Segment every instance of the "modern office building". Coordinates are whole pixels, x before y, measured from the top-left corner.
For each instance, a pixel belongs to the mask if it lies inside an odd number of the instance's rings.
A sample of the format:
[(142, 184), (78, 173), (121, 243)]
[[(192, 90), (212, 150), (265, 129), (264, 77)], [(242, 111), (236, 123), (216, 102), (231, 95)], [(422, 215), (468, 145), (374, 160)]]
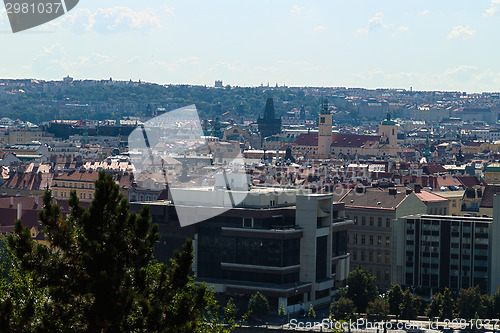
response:
[[(272, 310), (276, 310), (283, 303), (287, 311), (296, 311), (309, 308), (309, 304), (317, 305), (329, 303), (336, 288), (344, 283), (349, 271), (349, 255), (347, 251), (347, 230), (353, 224), (344, 216), (344, 203), (333, 203), (331, 194), (313, 194), (292, 190), (268, 188), (255, 188), (248, 192), (248, 198), (241, 204), (205, 221), (182, 228), (177, 215), (175, 201), (162, 201), (149, 203), (154, 223), (159, 223), (162, 238), (156, 250), (156, 257), (170, 258), (174, 250), (179, 248), (187, 237), (194, 239), (195, 259), (193, 268), (197, 281), (203, 281), (214, 287), (216, 292), (221, 293), (245, 304), (250, 296), (258, 291), (268, 297)], [(189, 210), (188, 195), (180, 195), (183, 199), (182, 205)], [(193, 210), (202, 208), (199, 203), (192, 202)], [(144, 203), (133, 203), (132, 206), (139, 210)], [(197, 189), (185, 189), (186, 192)]]

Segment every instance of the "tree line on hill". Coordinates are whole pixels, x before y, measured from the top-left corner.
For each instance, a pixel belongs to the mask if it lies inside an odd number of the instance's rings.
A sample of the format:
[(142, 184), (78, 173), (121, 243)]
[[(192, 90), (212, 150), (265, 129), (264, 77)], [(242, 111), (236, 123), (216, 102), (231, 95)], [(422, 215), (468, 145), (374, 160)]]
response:
[[(87, 85), (73, 85), (58, 87), (50, 87), (44, 91), (30, 90), (17, 94), (16, 98), (5, 99), (0, 101), (0, 117), (7, 117), (35, 123), (39, 123), (56, 119), (69, 119), (78, 120), (82, 118), (92, 120), (115, 119), (126, 116), (135, 116), (142, 117), (147, 116), (147, 105), (151, 104), (165, 108), (169, 110), (189, 105), (196, 104), (202, 119), (213, 119), (229, 111), (231, 116), (255, 119), (262, 116), (267, 97), (272, 96), (275, 100), (276, 116), (282, 116), (294, 108), (303, 108), (310, 113), (310, 119), (315, 120), (323, 101), (321, 97), (308, 94), (303, 90), (281, 88), (277, 89), (257, 87), (235, 87), (218, 89), (202, 86), (175, 85), (165, 86), (149, 83), (134, 85), (108, 85), (101, 82)], [(108, 111), (97, 111), (90, 114), (86, 108), (75, 108), (70, 112), (60, 109), (57, 105), (62, 103), (101, 104), (105, 103), (118, 107)], [(349, 105), (342, 103), (337, 106), (342, 110), (351, 112), (355, 115), (356, 110)], [(133, 111), (119, 109), (122, 104), (137, 105)], [(331, 100), (330, 104), (335, 104), (335, 100)], [(351, 120), (357, 120), (354, 115)]]

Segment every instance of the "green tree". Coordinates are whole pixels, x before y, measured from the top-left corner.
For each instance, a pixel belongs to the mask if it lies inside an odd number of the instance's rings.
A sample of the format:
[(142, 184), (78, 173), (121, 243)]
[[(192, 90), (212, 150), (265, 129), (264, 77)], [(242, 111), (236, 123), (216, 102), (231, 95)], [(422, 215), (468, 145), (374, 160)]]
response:
[(456, 307), (457, 313), (460, 318), (469, 319), (473, 319), (476, 314), (483, 316), (485, 311), (482, 300), (481, 294), (478, 286), (477, 286), (466, 289), (461, 289), (459, 296), (457, 300)]
[(341, 297), (332, 304), (330, 310), (332, 320), (345, 320), (354, 319), (355, 317), (356, 308), (352, 300), (345, 297)]
[(492, 297), (491, 304), (492, 307), (491, 312), (491, 318), (500, 318), (500, 285)]
[(181, 332), (194, 330), (212, 296), (205, 285), (196, 286), (191, 275), (191, 265), (194, 257), (192, 243), (188, 239), (181, 252), (177, 251), (169, 266), (153, 261), (153, 247), (159, 238), (157, 225), (151, 227), (149, 209), (145, 208), (138, 215), (130, 210), (130, 205), (119, 191), (119, 187), (110, 176), (101, 171), (95, 185), (94, 198), (87, 211), (80, 205), (75, 191), (71, 192), (69, 201), (70, 215), (63, 217), (59, 206), (52, 203), (50, 191), (46, 191), (43, 201), (43, 208), (39, 216), (49, 246), (34, 243), (27, 228), (23, 227), (20, 220), (16, 221), (15, 233), (9, 236), (9, 245), (23, 275), (30, 277), (36, 289), (45, 292), (48, 300), (44, 304), (44, 314), (34, 320), (40, 330), (54, 332), (135, 332), (141, 330), (151, 332)]
[(229, 299), (226, 305), (222, 310), (222, 316), (220, 313), (221, 311), (220, 306), (213, 298), (210, 299), (203, 317), (203, 319), (198, 326), (195, 333), (228, 333), (233, 331), (237, 325), (236, 322), (236, 315), (237, 309), (232, 299)]
[(311, 303), (308, 311), (308, 318), (312, 319), (316, 318), (316, 314), (314, 308), (312, 304)]
[(419, 298), (414, 298), (411, 292), (410, 292), (408, 288), (404, 293), (403, 296), (403, 300), (401, 306), (401, 318), (410, 320), (412, 319), (416, 319), (418, 315), (418, 311), (420, 306), (420, 302)]
[(389, 303), (386, 299), (380, 298), (376, 298), (376, 299), (370, 302), (367, 307), (366, 312), (367, 316), (367, 320), (371, 321), (375, 321), (378, 322), (387, 320), (390, 311), (389, 310), (390, 308)]
[(364, 268), (358, 266), (356, 269), (349, 273), (347, 280), (348, 289), (347, 290), (347, 298), (351, 299), (357, 307), (358, 311), (364, 313), (366, 310), (368, 303), (376, 299), (378, 295), (378, 290), (375, 283), (376, 279), (371, 272)]
[(278, 312), (278, 316), (282, 317), (286, 316), (286, 311), (284, 305), (283, 301), (282, 303), (281, 301), (280, 307)]
[(267, 315), (269, 311), (269, 304), (267, 298), (259, 292), (257, 292), (257, 293), (251, 296), (249, 301), (248, 308), (250, 312), (251, 315), (262, 316)]
[(452, 297), (451, 292), (448, 288), (446, 288), (443, 295), (440, 308), (439, 316), (441, 320), (446, 319), (453, 319), (454, 315), (454, 301)]
[(397, 320), (398, 320), (399, 316), (401, 313), (401, 306), (403, 299), (403, 293), (400, 286), (397, 283), (396, 285), (392, 285), (389, 291), (388, 295), (389, 309), (391, 314), (395, 315)]
[(440, 313), (440, 309), (442, 301), (443, 296), (441, 293), (437, 293), (432, 295), (431, 300), (425, 312), (427, 317), (430, 319), (434, 318), (439, 317)]

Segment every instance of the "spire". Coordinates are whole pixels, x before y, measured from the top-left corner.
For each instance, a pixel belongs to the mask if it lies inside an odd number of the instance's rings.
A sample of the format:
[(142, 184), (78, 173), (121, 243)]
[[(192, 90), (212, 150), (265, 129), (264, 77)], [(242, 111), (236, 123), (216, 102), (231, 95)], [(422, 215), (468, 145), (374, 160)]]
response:
[(329, 109), (328, 99), (326, 98), (324, 98), (323, 105), (321, 112), (321, 114), (326, 115), (330, 114)]
[(263, 119), (268, 120), (275, 120), (275, 113), (274, 102), (272, 97), (269, 97), (266, 102), (265, 110)]

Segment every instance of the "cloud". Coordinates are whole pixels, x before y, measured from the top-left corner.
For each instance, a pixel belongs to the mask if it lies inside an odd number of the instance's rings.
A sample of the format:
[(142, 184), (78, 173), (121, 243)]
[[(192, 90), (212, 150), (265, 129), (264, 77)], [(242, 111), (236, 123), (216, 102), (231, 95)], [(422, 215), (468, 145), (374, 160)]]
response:
[(426, 9), (427, 10), (424, 10), (418, 13), (419, 16), (428, 16), (426, 15), (430, 14), (430, 11)]
[(454, 26), (451, 31), (447, 37), (447, 39), (469, 39), (474, 37), (475, 33), (474, 29), (473, 31), (469, 26)]
[(483, 14), (484, 17), (490, 17), (495, 16), (500, 9), (500, 0), (491, 0), (490, 2), (490, 6), (488, 9), (487, 8)]
[(315, 26), (312, 30), (313, 33), (316, 34), (320, 33), (325, 30), (326, 30), (326, 27), (321, 25), (317, 26)]
[(291, 11), (292, 15), (297, 16), (309, 16), (312, 14), (312, 10), (310, 8), (302, 7), (301, 7), (297, 5), (293, 5)]
[(111, 33), (131, 31), (135, 30), (152, 31), (161, 28), (161, 22), (163, 17), (169, 17), (174, 15), (174, 9), (166, 6), (163, 6), (159, 9), (146, 8), (137, 12), (127, 7), (120, 6), (108, 8), (100, 8), (94, 11), (87, 8), (79, 8), (69, 13), (59, 20), (52, 21), (42, 27), (43, 29), (48, 30), (60, 29), (69, 30), (76, 33), (81, 33), (93, 31), (99, 33)]
[(377, 12), (373, 17), (368, 20), (366, 28), (362, 28), (358, 29), (356, 33), (359, 35), (361, 35), (384, 30), (392, 31), (392, 37), (396, 37), (403, 33), (407, 32), (409, 29), (408, 27), (404, 26), (395, 27), (393, 24), (386, 24), (384, 20), (384, 12)]
[(400, 27), (396, 28), (392, 35), (392, 37), (397, 37), (409, 31), (409, 27), (405, 26), (398, 26)]
[(365, 34), (379, 30), (384, 29), (390, 27), (385, 24), (383, 19), (384, 17), (384, 13), (382, 12), (377, 12), (373, 17), (368, 20), (367, 27), (358, 29), (357, 32), (359, 34)]

